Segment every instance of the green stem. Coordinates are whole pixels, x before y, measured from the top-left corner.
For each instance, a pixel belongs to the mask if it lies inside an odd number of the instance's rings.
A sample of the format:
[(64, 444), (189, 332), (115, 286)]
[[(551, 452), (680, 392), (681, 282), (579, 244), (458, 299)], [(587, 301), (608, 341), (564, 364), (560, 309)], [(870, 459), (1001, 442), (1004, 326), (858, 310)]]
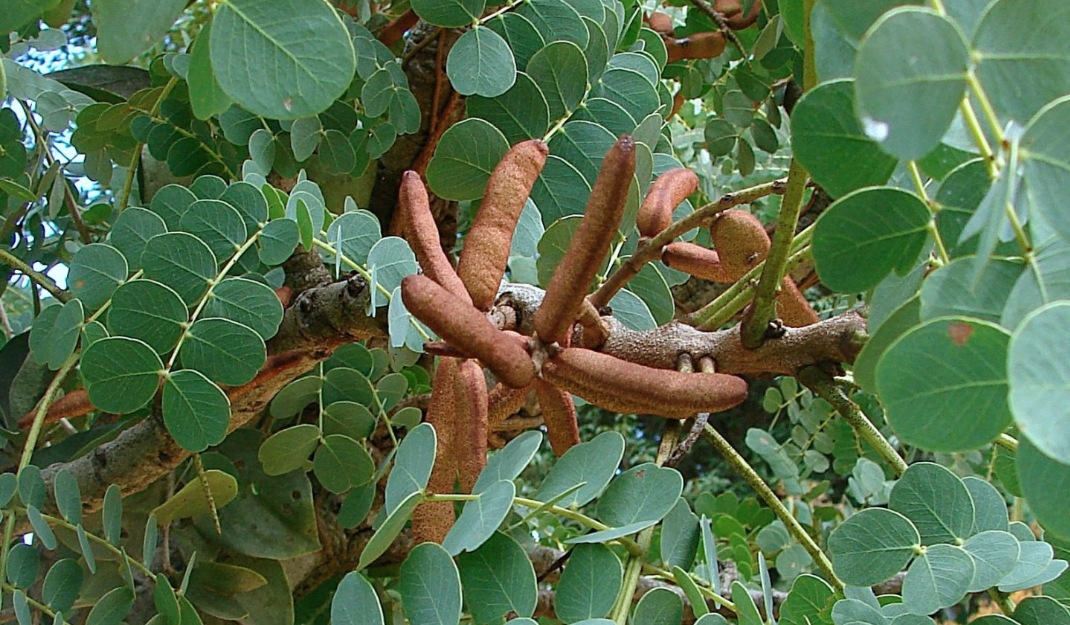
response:
[(856, 404), (837, 386), (829, 375), (816, 366), (811, 366), (801, 370), (798, 375), (799, 380), (835, 408), (861, 437), (868, 442), (899, 476), (907, 470), (907, 464), (904, 460)]
[(778, 218), (777, 227), (756, 288), (752, 312), (744, 321), (741, 327), (741, 341), (744, 346), (751, 349), (759, 348), (765, 341), (768, 325), (776, 316), (776, 296), (786, 269), (790, 246), (794, 237), (802, 207), (807, 178), (807, 170), (794, 158), (789, 168), (787, 186)]
[(995, 439), (994, 444), (995, 444), (1014, 453), (1018, 451), (1019, 444), (1018, 440), (1008, 434), (1002, 433)]
[(806, 530), (784, 505), (768, 485), (749, 464), (716, 429), (707, 424), (704, 429), (703, 436), (736, 472), (740, 474), (762, 500), (784, 524), (793, 537), (799, 542), (826, 576), (828, 580), (838, 591), (842, 591), (844, 584), (835, 574), (830, 561)]
[(33, 269), (31, 266), (3, 248), (0, 248), (0, 261), (18, 271), (53, 295), (59, 301), (65, 303), (71, 299), (70, 294), (62, 289), (46, 275)]
[[(49, 607), (35, 600), (23, 591), (27, 601), (28, 605), (48, 616), (50, 618), (54, 619), (56, 615)], [(13, 595), (15, 591), (20, 590), (8, 583), (3, 583), (0, 587)]]
[[(131, 160), (128, 166), (125, 179), (116, 203), (117, 212), (122, 212), (128, 205), (132, 189), (134, 178), (140, 158), (144, 143), (138, 142), (135, 147)], [(173, 76), (165, 85), (149, 113), (150, 117), (155, 118), (158, 114), (162, 103), (178, 83), (179, 79)]]
[[(126, 554), (125, 551), (113, 545), (106, 540), (90, 532), (84, 532), (89, 541), (96, 543), (106, 550), (129, 563), (133, 567), (137, 568), (141, 571), (149, 578), (155, 581), (157, 575), (138, 560)], [(47, 522), (53, 525), (61, 527), (73, 532), (77, 532), (78, 526), (68, 522), (63, 518), (41, 513), (42, 518)]]
[(1016, 606), (1007, 593), (1001, 592), (994, 588), (989, 588), (989, 594), (992, 599), (998, 606), (1003, 614), (1009, 618), (1011, 618), (1015, 612)]

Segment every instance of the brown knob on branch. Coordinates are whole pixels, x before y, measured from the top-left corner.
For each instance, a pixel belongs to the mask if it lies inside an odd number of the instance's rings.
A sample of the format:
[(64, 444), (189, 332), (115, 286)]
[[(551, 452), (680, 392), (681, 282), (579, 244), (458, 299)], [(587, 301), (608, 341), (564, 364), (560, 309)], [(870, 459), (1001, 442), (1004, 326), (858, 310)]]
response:
[(548, 147), (541, 140), (530, 140), (518, 144), (509, 150), (493, 171), (487, 184), (485, 194), (472, 226), (465, 240), (458, 264), (457, 272), (467, 289), (477, 309), (484, 311), (489, 310), (494, 302), (507, 264), (513, 235), (525, 203), (548, 155)]
[(675, 419), (685, 419), (699, 412), (721, 412), (742, 403), (747, 398), (747, 383), (740, 377), (716, 373), (685, 373), (669, 370), (652, 368), (618, 359), (602, 353), (580, 348), (565, 348), (543, 363), (542, 374), (545, 380), (598, 406), (615, 412), (653, 414)]
[(505, 384), (518, 388), (527, 386), (535, 376), (534, 364), (522, 343), (501, 332), (490, 323), (483, 314), (467, 302), (461, 300), (427, 277), (417, 274), (404, 277), (401, 287), (403, 301), (408, 311), (429, 327), (443, 339), (479, 360)]
[(599, 267), (617, 233), (623, 214), (635, 168), (635, 143), (629, 135), (621, 137), (605, 156), (601, 170), (590, 195), (585, 213), (565, 254), (550, 281), (543, 301), (534, 318), (534, 327), (540, 339), (547, 343), (562, 342), (566, 339)]

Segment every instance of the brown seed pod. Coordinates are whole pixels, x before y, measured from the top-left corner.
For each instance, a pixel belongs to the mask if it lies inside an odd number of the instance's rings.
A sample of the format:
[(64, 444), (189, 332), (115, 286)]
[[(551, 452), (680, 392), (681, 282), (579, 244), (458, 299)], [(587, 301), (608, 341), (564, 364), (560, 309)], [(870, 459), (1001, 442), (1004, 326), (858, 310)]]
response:
[(781, 288), (776, 297), (776, 305), (777, 315), (787, 327), (802, 327), (817, 323), (819, 319), (818, 315), (800, 291), (790, 276), (785, 276), (782, 281)]
[(671, 37), (674, 31), (674, 26), (672, 18), (667, 14), (656, 11), (653, 11), (645, 20), (648, 26), (660, 35)]
[(429, 205), (428, 195), (418, 173), (410, 170), (404, 172), (399, 191), (399, 203), (405, 228), (405, 236), (411, 246), (423, 273), (457, 297), (465, 301), (471, 301), (468, 292), (446, 256), (441, 246), (439, 232)]
[(701, 279), (723, 283), (734, 282), (733, 278), (723, 267), (718, 252), (690, 242), (674, 242), (664, 247), (662, 261), (671, 268), (679, 270)]
[(677, 61), (685, 59), (699, 59), (714, 58), (719, 56), (725, 51), (726, 41), (724, 35), (718, 31), (697, 33), (688, 37), (673, 39), (664, 39), (668, 54), (667, 62), (671, 63)]
[(584, 216), (574, 235), (566, 252), (550, 281), (543, 301), (535, 315), (534, 327), (540, 339), (548, 343), (565, 341), (589, 288), (618, 230), (635, 170), (635, 144), (631, 136), (623, 135), (605, 156), (602, 167), (589, 198)]
[(671, 224), (673, 210), (689, 196), (697, 190), (699, 183), (698, 176), (691, 170), (684, 168), (676, 168), (661, 174), (652, 184), (640, 208), (637, 218), (637, 225), (641, 235), (647, 237), (654, 237)]
[(522, 344), (499, 331), (478, 311), (470, 304), (453, 295), (434, 281), (424, 276), (416, 274), (404, 277), (401, 287), (403, 301), (408, 311), (430, 327), (434, 332), (451, 344), (478, 359), (504, 383), (517, 388), (527, 386), (535, 376), (535, 368), (530, 356)]
[(458, 263), (457, 273), (466, 287), (476, 307), (483, 311), (489, 310), (495, 301), (500, 283), (505, 271), (514, 232), (526, 200), (545, 163), (549, 151), (547, 145), (540, 140), (534, 139), (519, 143), (509, 150), (493, 171), (486, 186), (486, 191), (472, 226), (466, 238)]
[(488, 426), (488, 393), (483, 371), (477, 362), (472, 360), (464, 360), (459, 362), (454, 391), (457, 413), (454, 422), (454, 449), (460, 486), (463, 493), (470, 493), (475, 482), (486, 463)]
[(488, 429), (491, 433), (503, 421), (520, 410), (534, 386), (534, 382), (523, 388), (512, 388), (500, 383), (496, 384), (488, 393)]
[(761, 0), (754, 0), (750, 10), (746, 15), (743, 15), (741, 0), (716, 0), (714, 8), (726, 18), (726, 22), (729, 28), (733, 30), (743, 30), (756, 22), (761, 12)]
[(560, 457), (573, 446), (579, 443), (579, 436), (576, 409), (570, 394), (541, 379), (536, 379), (536, 391), (544, 422), (552, 449), (556, 456)]
[[(432, 394), (425, 418), (435, 429), (437, 437), (437, 452), (426, 492), (433, 494), (453, 494), (457, 473), (457, 455), (455, 451), (455, 424), (459, 416), (455, 394), (459, 360), (452, 358), (441, 358), (435, 373)], [(455, 518), (453, 502), (423, 502), (414, 509), (412, 526), (415, 539), (418, 543), (432, 541), (440, 544), (453, 525)]]
[(743, 275), (766, 258), (770, 247), (770, 239), (760, 221), (746, 210), (728, 210), (718, 216), (711, 227), (711, 237), (715, 248), (718, 252), (723, 266), (734, 281)]
[(657, 369), (621, 360), (609, 355), (580, 348), (569, 348), (560, 351), (543, 364), (542, 375), (545, 380), (607, 410), (624, 413), (648, 413), (676, 419), (685, 419), (699, 412), (721, 412), (739, 404), (747, 398), (747, 383), (740, 377), (716, 373), (683, 373), (671, 370)]

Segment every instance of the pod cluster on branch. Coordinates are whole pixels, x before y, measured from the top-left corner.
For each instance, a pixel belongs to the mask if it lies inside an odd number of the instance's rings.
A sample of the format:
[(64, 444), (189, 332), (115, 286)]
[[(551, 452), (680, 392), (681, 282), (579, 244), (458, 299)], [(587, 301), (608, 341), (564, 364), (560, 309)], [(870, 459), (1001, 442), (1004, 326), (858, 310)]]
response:
[[(582, 219), (533, 317), (533, 337), (501, 330), (487, 319), (506, 269), (511, 240), (523, 206), (547, 158), (547, 146), (536, 139), (515, 145), (492, 173), (455, 273), (438, 242), (425, 191), (414, 173), (405, 177), (399, 199), (406, 223), (405, 231), (424, 273), (405, 277), (400, 290), (406, 309), (444, 340), (434, 345), (440, 357), (426, 419), (439, 433), (439, 450), (428, 487), (430, 493), (469, 492), (485, 463), (488, 436), (495, 425), (515, 412), (534, 389), (553, 451), (559, 455), (580, 441), (573, 394), (606, 409), (624, 413), (645, 413), (681, 420), (699, 412), (719, 412), (741, 403), (747, 395), (747, 382), (735, 376), (712, 373), (687, 373), (651, 368), (588, 349), (569, 346), (576, 327), (592, 328), (602, 321), (586, 297), (618, 232), (635, 170), (635, 142), (625, 134), (607, 152)], [(697, 188), (696, 174), (683, 169), (661, 176), (641, 212), (642, 230), (654, 233), (670, 225), (672, 209)], [(452, 504), (438, 501), (421, 504), (414, 515), (414, 531), (418, 540), (442, 541), (454, 521)], [(492, 372), (499, 382), (488, 392), (483, 367)]]
[[(654, 10), (645, 20), (648, 26), (662, 36), (668, 52), (668, 63), (686, 59), (698, 59), (715, 58), (724, 52), (726, 45), (726, 34), (720, 30), (695, 33), (677, 38), (671, 16)], [(723, 17), (724, 26), (734, 31), (747, 28), (756, 22), (761, 12), (761, 1), (753, 2), (749, 11), (744, 15), (741, 0), (716, 0), (713, 9)]]

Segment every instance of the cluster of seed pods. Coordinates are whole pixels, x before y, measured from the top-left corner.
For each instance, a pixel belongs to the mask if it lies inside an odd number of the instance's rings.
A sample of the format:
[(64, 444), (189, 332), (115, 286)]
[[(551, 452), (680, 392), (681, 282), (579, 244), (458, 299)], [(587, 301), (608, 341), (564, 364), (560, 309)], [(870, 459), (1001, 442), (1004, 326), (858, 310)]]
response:
[[(724, 52), (726, 44), (725, 34), (719, 31), (711, 31), (692, 34), (685, 37), (676, 37), (672, 18), (668, 14), (653, 11), (645, 20), (650, 28), (661, 35), (666, 46), (668, 54), (668, 63), (684, 59), (696, 59), (713, 58), (719, 56)], [(754, 0), (748, 13), (744, 14), (741, 0), (715, 0), (714, 9), (724, 17), (725, 24), (732, 30), (742, 30), (756, 22), (761, 10), (761, 0)]]
[[(442, 250), (423, 184), (413, 171), (404, 175), (399, 200), (406, 233), (424, 273), (405, 277), (400, 290), (407, 309), (446, 342), (454, 355), (440, 357), (426, 420), (436, 426), (439, 448), (428, 489), (432, 493), (468, 492), (485, 463), (488, 429), (517, 410), (531, 390), (536, 391), (553, 451), (559, 456), (579, 441), (573, 393), (596, 405), (616, 412), (655, 414), (674, 419), (684, 419), (698, 412), (719, 412), (740, 404), (747, 396), (747, 383), (739, 377), (717, 373), (685, 373), (651, 368), (570, 344), (574, 324), (584, 315), (587, 294), (620, 226), (635, 167), (635, 146), (632, 137), (622, 136), (607, 153), (580, 224), (550, 282), (533, 322), (534, 337), (497, 329), (486, 317), (496, 298), (521, 210), (547, 158), (548, 147), (536, 139), (516, 144), (493, 171), (455, 272)], [(454, 514), (451, 502), (427, 502), (415, 509), (413, 524), (416, 540), (441, 542), (452, 525)], [(482, 372), (483, 366), (497, 377), (497, 385), (489, 391)], [(669, 193), (670, 211), (683, 197)]]

